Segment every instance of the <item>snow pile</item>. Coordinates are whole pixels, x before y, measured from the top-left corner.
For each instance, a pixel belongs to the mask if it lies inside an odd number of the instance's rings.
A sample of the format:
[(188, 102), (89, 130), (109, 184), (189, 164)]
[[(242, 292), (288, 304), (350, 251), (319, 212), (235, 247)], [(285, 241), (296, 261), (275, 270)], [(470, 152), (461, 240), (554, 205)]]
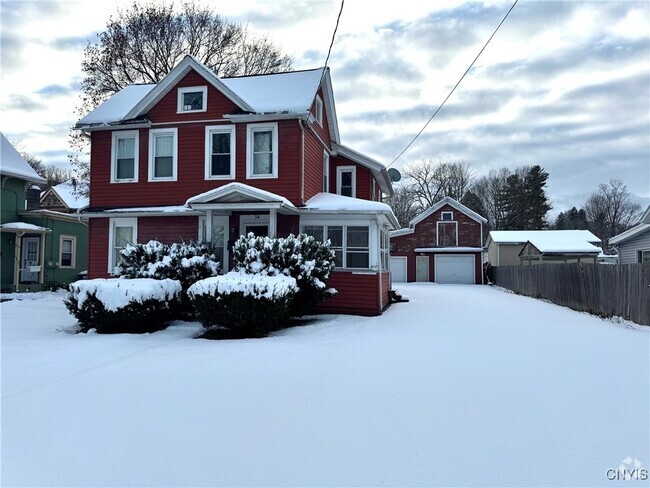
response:
[(203, 295), (213, 296), (220, 295), (226, 295), (234, 293), (238, 293), (258, 299), (260, 298), (275, 299), (283, 298), (290, 294), (298, 291), (298, 287), (294, 278), (280, 274), (272, 276), (261, 274), (248, 274), (242, 271), (233, 271), (221, 276), (207, 278), (196, 283), (189, 288), (188, 293), (192, 298)]
[(139, 279), (115, 279), (104, 279), (82, 280), (70, 284), (70, 291), (77, 300), (77, 307), (81, 310), (89, 296), (94, 295), (104, 306), (106, 310), (114, 312), (131, 304), (140, 303), (151, 299), (163, 302), (169, 301), (180, 296), (181, 292), (181, 283), (171, 279), (158, 280), (145, 278)]

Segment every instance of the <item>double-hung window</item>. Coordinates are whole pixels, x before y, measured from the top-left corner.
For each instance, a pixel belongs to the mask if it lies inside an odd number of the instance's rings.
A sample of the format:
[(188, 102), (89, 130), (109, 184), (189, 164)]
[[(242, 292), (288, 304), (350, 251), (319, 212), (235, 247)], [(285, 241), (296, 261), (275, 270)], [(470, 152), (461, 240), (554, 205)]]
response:
[(111, 183), (134, 182), (138, 182), (138, 163), (139, 141), (139, 135), (138, 131), (117, 131), (112, 133), (111, 166)]
[(370, 263), (369, 226), (310, 225), (303, 226), (303, 232), (322, 242), (329, 240), (330, 248), (335, 254), (335, 266), (339, 268), (358, 269), (369, 269)]
[(200, 112), (205, 112), (207, 108), (207, 86), (203, 86), (199, 87), (183, 87), (178, 89), (178, 106), (177, 113)]
[(110, 220), (109, 235), (109, 256), (108, 269), (109, 273), (113, 273), (115, 267), (122, 261), (122, 257), (120, 251), (130, 244), (137, 243), (137, 218), (115, 218)]
[(235, 179), (235, 125), (227, 125), (225, 126), (207, 126), (205, 130), (205, 179)]
[(60, 235), (59, 254), (59, 268), (74, 268), (75, 266), (76, 237), (72, 236)]
[(247, 178), (278, 178), (278, 127), (277, 123), (265, 123), (263, 124), (249, 124), (247, 127)]
[(149, 136), (149, 181), (176, 181), (178, 161), (177, 152), (177, 128), (170, 128), (168, 129), (151, 129)]
[(356, 197), (356, 166), (339, 166), (337, 169), (337, 193), (344, 196), (352, 197)]

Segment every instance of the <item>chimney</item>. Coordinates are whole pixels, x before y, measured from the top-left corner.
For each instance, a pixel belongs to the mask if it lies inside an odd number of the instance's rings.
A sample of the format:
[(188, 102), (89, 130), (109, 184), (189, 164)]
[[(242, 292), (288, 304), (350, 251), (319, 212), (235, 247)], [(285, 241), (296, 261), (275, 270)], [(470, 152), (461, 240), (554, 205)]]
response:
[(41, 190), (39, 186), (32, 184), (30, 184), (26, 192), (26, 210), (36, 210), (40, 208), (40, 202)]

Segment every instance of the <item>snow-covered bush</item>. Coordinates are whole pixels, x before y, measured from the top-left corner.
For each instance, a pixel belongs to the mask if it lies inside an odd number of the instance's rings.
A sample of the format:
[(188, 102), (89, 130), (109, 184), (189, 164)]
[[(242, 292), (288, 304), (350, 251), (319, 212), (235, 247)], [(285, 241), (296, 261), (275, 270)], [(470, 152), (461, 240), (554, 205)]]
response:
[(69, 293), (64, 303), (70, 312), (79, 322), (84, 332), (94, 328), (99, 333), (135, 333), (150, 332), (164, 328), (168, 322), (176, 316), (182, 291), (180, 281), (168, 279), (158, 280), (148, 278), (132, 279), (116, 279), (105, 279), (81, 280), (69, 285)]
[(249, 234), (236, 241), (233, 248), (234, 264), (235, 270), (253, 274), (259, 273), (265, 275), (272, 276), (283, 275), (295, 278), (298, 288), (292, 312), (293, 315), (299, 316), (309, 312), (315, 304), (327, 298), (327, 282), (334, 267), (335, 253), (329, 248), (329, 242), (323, 243), (306, 234), (290, 235), (285, 238), (277, 238), (259, 237)]
[(231, 338), (264, 337), (271, 331), (285, 326), (291, 315), (291, 305), (297, 289), (296, 279), (283, 275), (270, 276), (261, 274), (248, 274), (244, 272), (231, 272), (224, 275), (205, 279), (197, 282), (189, 288), (188, 294), (193, 303), (197, 318), (209, 330), (205, 337), (214, 338)]
[[(114, 274), (126, 278), (136, 278), (171, 279), (179, 281), (184, 292), (194, 283), (202, 279), (216, 275), (221, 265), (217, 260), (212, 247), (206, 243), (186, 242), (174, 243), (170, 245), (152, 240), (144, 244), (127, 245), (121, 252), (122, 262), (115, 267)], [(183, 294), (182, 303), (180, 310), (181, 315), (192, 316), (192, 310), (185, 294)]]

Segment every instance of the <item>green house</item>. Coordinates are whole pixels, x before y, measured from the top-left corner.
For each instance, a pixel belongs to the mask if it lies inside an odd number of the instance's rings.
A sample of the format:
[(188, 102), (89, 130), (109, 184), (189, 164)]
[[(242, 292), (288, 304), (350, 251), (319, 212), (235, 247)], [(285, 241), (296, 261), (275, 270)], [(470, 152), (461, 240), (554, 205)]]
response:
[[(41, 193), (39, 185), (43, 185), (47, 182), (38, 175), (1, 133), (0, 156), (1, 197), (0, 208), (0, 291), (5, 293), (19, 291), (40, 291), (67, 284), (77, 280), (85, 274), (88, 264), (88, 226), (79, 214), (41, 208), (39, 204)], [(28, 206), (28, 200), (34, 204)]]

